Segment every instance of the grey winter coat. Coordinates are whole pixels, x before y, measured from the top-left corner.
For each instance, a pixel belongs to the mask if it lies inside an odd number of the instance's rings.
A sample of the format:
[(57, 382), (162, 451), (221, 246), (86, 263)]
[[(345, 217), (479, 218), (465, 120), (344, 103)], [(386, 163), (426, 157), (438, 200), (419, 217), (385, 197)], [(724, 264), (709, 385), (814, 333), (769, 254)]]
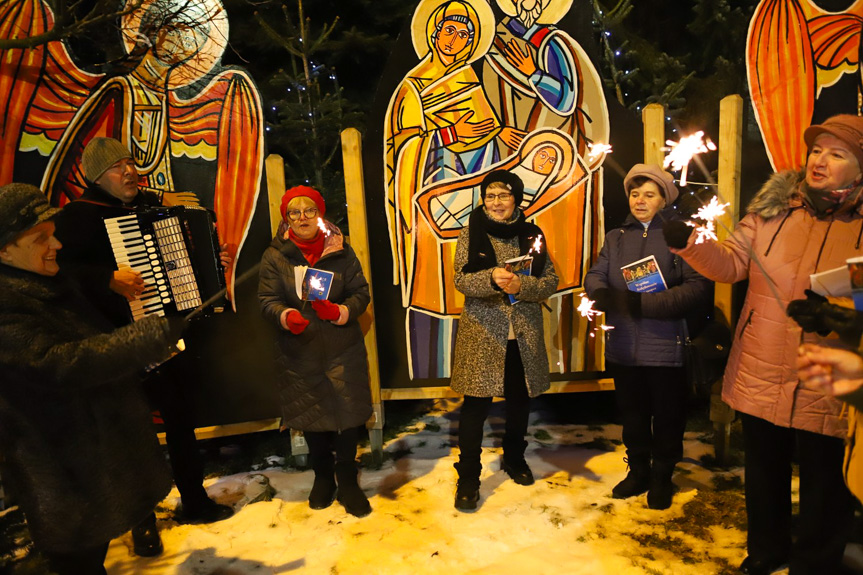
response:
[(628, 290), (620, 268), (649, 256), (654, 256), (668, 288), (664, 291), (641, 294), (642, 317), (638, 318), (617, 310), (607, 312), (605, 322), (615, 328), (606, 332), (606, 361), (629, 366), (683, 366), (683, 319), (696, 310), (705, 309), (712, 294), (711, 282), (696, 272), (678, 256), (670, 253), (663, 237), (662, 222), (677, 216), (672, 208), (667, 208), (654, 217), (647, 230), (633, 215), (629, 215), (622, 226), (609, 232), (596, 262), (586, 274), (584, 286), (589, 298), (599, 289)]
[[(349, 321), (341, 326), (319, 319), (310, 304), (301, 300), (295, 291), (295, 267), (310, 265), (299, 249), (291, 240), (276, 236), (263, 255), (258, 293), (264, 317), (280, 328), (277, 344), (277, 366), (283, 426), (306, 431), (339, 431), (364, 424), (371, 415), (371, 398), (369, 385), (367, 356), (363, 333), (358, 320), (370, 301), (369, 288), (356, 255), (350, 246), (343, 243), (343, 235), (332, 225), (331, 234), (326, 240), (322, 256), (312, 267), (332, 271), (334, 276), (328, 300), (349, 308)], [(280, 318), (283, 311), (290, 308), (297, 309), (309, 323), (303, 332), (296, 335), (281, 327)]]
[(152, 424), (149, 407), (139, 382), (144, 365), (168, 358), (167, 321), (155, 316), (113, 331), (110, 322), (98, 314), (85, 299), (59, 277), (46, 277), (0, 265), (0, 388), (0, 453), (4, 455), (3, 479), (20, 502), (36, 546), (44, 551), (64, 553), (105, 544), (143, 520), (169, 491), (172, 482)]
[[(456, 288), (466, 296), (456, 335), (451, 388), (458, 393), (477, 397), (504, 396), (504, 368), (510, 321), (517, 338), (529, 394), (533, 398), (549, 388), (549, 366), (543, 330), (543, 317), (540, 303), (555, 293), (559, 281), (550, 258), (546, 258), (546, 264), (540, 276), (522, 276), (519, 303), (509, 305), (506, 294), (494, 288), (491, 268), (472, 273), (461, 272), (467, 262), (470, 232), (466, 226), (460, 233), (457, 244), (454, 263)], [(520, 256), (518, 238), (503, 240), (489, 235), (498, 263)]]

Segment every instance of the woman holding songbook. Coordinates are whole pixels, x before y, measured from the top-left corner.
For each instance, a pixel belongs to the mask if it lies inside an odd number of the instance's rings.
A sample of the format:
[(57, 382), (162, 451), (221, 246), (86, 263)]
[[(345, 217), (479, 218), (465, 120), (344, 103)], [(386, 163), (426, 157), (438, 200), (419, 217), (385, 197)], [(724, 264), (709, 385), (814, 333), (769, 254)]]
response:
[(596, 262), (586, 275), (584, 286), (588, 296), (595, 301), (595, 309), (606, 312), (605, 323), (614, 328), (606, 332), (606, 369), (614, 378), (616, 399), (623, 428), (622, 437), (626, 449), (629, 472), (612, 490), (613, 498), (627, 498), (647, 492), (648, 507), (664, 510), (671, 505), (674, 488), (672, 477), (675, 466), (682, 457), (687, 385), (683, 359), (687, 328), (684, 317), (707, 307), (712, 296), (712, 284), (667, 249), (662, 230), (662, 222), (678, 217), (671, 205), (679, 195), (671, 174), (653, 165), (637, 164), (625, 175), (624, 186), (630, 210), (622, 226), (609, 232)]
[(481, 463), (480, 459), (484, 425), (494, 396), (505, 398), (506, 419), (501, 468), (518, 484), (529, 485), (535, 481), (524, 457), (530, 400), (549, 388), (549, 368), (544, 341), (541, 302), (556, 292), (558, 281), (541, 229), (527, 220), (519, 207), (523, 198), (523, 184), (519, 177), (504, 170), (496, 170), (486, 175), (481, 185), (482, 204), (473, 210), (457, 241), (455, 257), (455, 287), (465, 295), (464, 308), (459, 321), (456, 338), (451, 384), (452, 390), (465, 395), (460, 414), (458, 477), (455, 506), (459, 510), (475, 509), (479, 500)]
[(370, 302), (369, 287), (356, 255), (335, 225), (323, 219), (327, 208), (320, 193), (306, 185), (286, 190), (281, 205), (283, 224), (262, 258), (258, 294), (264, 316), (280, 329), (277, 345), (277, 362), (282, 414), (282, 428), (302, 430), (309, 446), (311, 466), (315, 476), (308, 503), (312, 509), (325, 509), (337, 498), (349, 514), (361, 517), (371, 513), (370, 503), (358, 484), (356, 458), (359, 430), (372, 413), (364, 335), (357, 320)]

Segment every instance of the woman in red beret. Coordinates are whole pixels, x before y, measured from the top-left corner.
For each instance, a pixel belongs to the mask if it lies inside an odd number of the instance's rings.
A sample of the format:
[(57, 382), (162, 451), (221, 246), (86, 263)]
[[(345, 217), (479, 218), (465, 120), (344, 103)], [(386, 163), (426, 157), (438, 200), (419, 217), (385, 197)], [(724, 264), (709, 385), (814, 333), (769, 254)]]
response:
[[(372, 413), (364, 335), (357, 320), (370, 302), (369, 288), (356, 255), (336, 226), (324, 219), (326, 206), (320, 193), (305, 185), (286, 190), (281, 205), (283, 220), (278, 233), (263, 255), (258, 293), (264, 316), (279, 327), (277, 368), (282, 412), (282, 428), (302, 429), (310, 450), (310, 461), (316, 477), (309, 497), (310, 508), (317, 509), (327, 508), (336, 497), (350, 514), (360, 517), (371, 513), (370, 503), (358, 485), (356, 457), (359, 429)], [(332, 278), (328, 289), (308, 289), (309, 278)]]

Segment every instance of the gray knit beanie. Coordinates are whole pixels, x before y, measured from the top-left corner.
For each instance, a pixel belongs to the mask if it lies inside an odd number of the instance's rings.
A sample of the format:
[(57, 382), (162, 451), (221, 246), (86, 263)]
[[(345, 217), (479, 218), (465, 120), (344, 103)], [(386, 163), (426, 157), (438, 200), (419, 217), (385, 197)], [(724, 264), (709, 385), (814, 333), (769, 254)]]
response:
[(10, 183), (0, 187), (0, 247), (4, 247), (15, 239), (21, 233), (51, 218), (58, 213), (61, 209), (51, 207), (44, 193), (37, 187), (29, 184), (19, 183)]
[(115, 138), (103, 137), (94, 137), (86, 146), (82, 155), (82, 166), (85, 178), (90, 182), (94, 183), (101, 175), (117, 162), (122, 159), (132, 159), (132, 155), (128, 148)]

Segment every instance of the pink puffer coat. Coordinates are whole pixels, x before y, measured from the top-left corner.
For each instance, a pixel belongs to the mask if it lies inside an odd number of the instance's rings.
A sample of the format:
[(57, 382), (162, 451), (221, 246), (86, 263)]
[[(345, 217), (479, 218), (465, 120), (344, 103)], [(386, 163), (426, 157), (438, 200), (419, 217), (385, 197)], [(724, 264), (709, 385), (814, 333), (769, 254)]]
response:
[[(749, 287), (738, 324), (724, 378), (722, 397), (733, 409), (767, 420), (778, 426), (795, 428), (837, 437), (846, 436), (847, 424), (840, 418), (841, 402), (814, 389), (806, 389), (797, 378), (796, 363), (797, 348), (804, 341), (838, 346), (838, 341), (804, 333), (785, 313), (790, 300), (805, 298), (804, 290), (810, 287), (810, 274), (844, 266), (847, 258), (862, 255), (863, 217), (861, 213), (861, 192), (857, 189), (835, 214), (818, 218), (799, 192), (802, 173), (782, 172), (773, 176), (758, 193), (729, 239), (720, 244), (711, 242), (695, 245), (693, 233), (686, 248), (672, 251), (682, 256), (696, 271), (717, 282), (732, 283), (749, 279)], [(750, 245), (755, 256), (750, 258)]]

